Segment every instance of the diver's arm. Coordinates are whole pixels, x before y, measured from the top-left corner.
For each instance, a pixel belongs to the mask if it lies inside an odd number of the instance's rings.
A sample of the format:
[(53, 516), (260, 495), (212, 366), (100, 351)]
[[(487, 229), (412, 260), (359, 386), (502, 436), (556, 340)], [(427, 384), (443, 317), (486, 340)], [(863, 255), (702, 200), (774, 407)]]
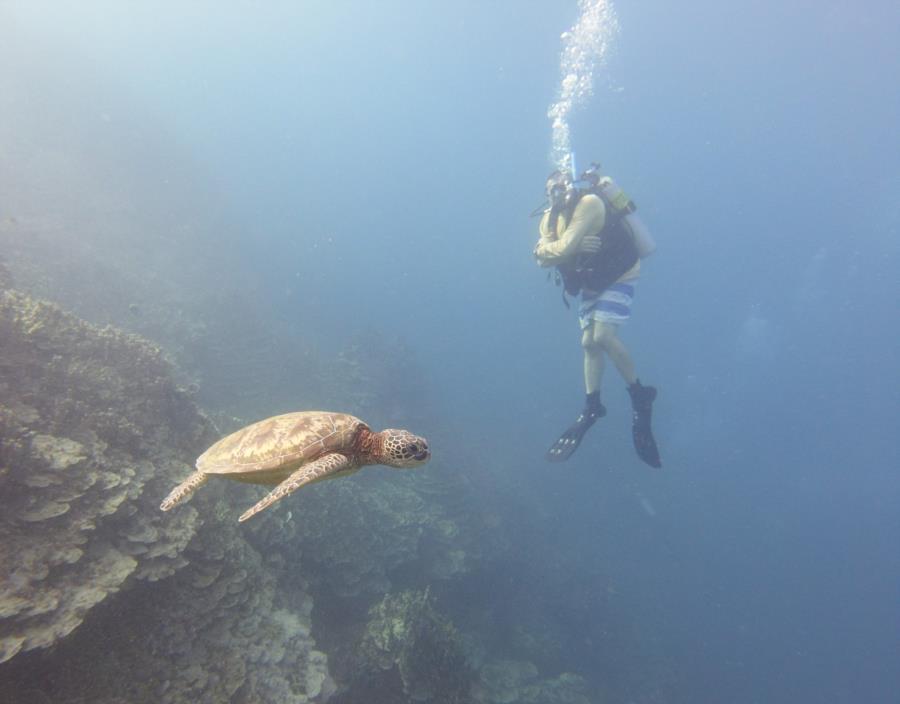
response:
[[(533, 255), (537, 258), (537, 252), (543, 244), (547, 244), (557, 240), (557, 235), (555, 229), (551, 229), (550, 224), (551, 217), (558, 217), (557, 213), (550, 208), (544, 212), (539, 224), (539, 239), (533, 251)], [(538, 260), (538, 265), (546, 266), (539, 261)]]
[(552, 211), (548, 209), (543, 215), (539, 224), (539, 240), (538, 244), (545, 242), (550, 242), (556, 240), (556, 233), (550, 229), (550, 219)]
[(602, 229), (605, 221), (605, 210), (602, 200), (593, 194), (588, 194), (583, 197), (576, 207), (571, 220), (564, 231), (557, 240), (553, 241), (542, 238), (535, 250), (535, 254), (541, 266), (551, 266), (572, 255), (577, 251), (580, 243), (586, 235), (599, 233)]

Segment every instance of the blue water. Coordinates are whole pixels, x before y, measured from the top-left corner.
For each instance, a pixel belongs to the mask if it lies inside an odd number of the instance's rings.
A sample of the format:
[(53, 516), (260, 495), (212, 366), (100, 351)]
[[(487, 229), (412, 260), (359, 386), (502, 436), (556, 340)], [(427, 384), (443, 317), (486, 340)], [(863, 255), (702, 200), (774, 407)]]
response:
[[(489, 457), (498, 512), (522, 527), (523, 579), (536, 579), (551, 565), (592, 590), (598, 573), (616, 584), (602, 617), (625, 622), (672, 674), (659, 702), (894, 702), (900, 700), (900, 449), (898, 445), (898, 269), (900, 265), (900, 53), (896, 39), (900, 10), (889, 2), (617, 3), (620, 31), (605, 65), (595, 73), (595, 96), (572, 117), (572, 143), (582, 164), (597, 158), (635, 200), (660, 247), (644, 265), (631, 320), (621, 333), (644, 381), (660, 388), (654, 423), (665, 467), (659, 472), (640, 464), (630, 444), (627, 393), (610, 364), (602, 392), (609, 412), (565, 467), (545, 465), (542, 453), (579, 410), (583, 395), (578, 324), (531, 258), (537, 224), (527, 214), (540, 203), (549, 163), (550, 131), (546, 110), (559, 88), (559, 35), (578, 18), (575, 2), (344, 2), (256, 5), (195, 2), (184, 8), (97, 2), (70, 8), (12, 3), (6, 10), (43, 65), (77, 95), (81, 77), (109, 91), (91, 109), (114, 114), (127, 103), (130, 121), (166, 134), (220, 196), (228, 244), (266, 285), (265, 297), (282, 320), (312, 334), (321, 350), (335, 350), (367, 326), (406, 340), (429, 380), (429, 397), (453, 440)], [(597, 633), (573, 620), (572, 669), (594, 678), (639, 677), (644, 663), (610, 645), (601, 652), (575, 643)], [(484, 587), (484, 600), (523, 588), (500, 582)]]

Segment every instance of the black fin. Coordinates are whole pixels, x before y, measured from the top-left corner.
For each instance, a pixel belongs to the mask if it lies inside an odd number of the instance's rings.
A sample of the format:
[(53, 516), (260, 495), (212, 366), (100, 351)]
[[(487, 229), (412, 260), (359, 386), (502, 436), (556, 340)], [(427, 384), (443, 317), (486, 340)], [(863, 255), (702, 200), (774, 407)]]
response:
[(656, 397), (657, 391), (653, 386), (642, 386), (639, 380), (627, 388), (632, 400), (633, 413), (632, 418), (632, 432), (634, 445), (637, 455), (647, 464), (655, 468), (662, 467), (661, 460), (655, 439), (652, 432), (651, 422), (652, 418), (652, 404)]
[(584, 410), (579, 416), (575, 423), (565, 431), (561, 435), (546, 453), (545, 460), (552, 462), (561, 462), (567, 460), (578, 448), (582, 439), (588, 430), (597, 420), (605, 415), (605, 408), (600, 404), (598, 408)]

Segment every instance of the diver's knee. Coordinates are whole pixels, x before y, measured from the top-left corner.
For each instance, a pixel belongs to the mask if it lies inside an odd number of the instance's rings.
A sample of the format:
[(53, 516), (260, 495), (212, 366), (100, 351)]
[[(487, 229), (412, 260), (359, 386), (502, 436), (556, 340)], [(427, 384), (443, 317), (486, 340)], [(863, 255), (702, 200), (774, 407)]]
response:
[(616, 340), (616, 330), (614, 326), (602, 324), (595, 324), (592, 339), (592, 343), (600, 348), (605, 349)]
[(595, 355), (602, 352), (602, 347), (596, 342), (595, 337), (591, 329), (587, 329), (583, 335), (581, 340), (581, 344), (586, 354)]

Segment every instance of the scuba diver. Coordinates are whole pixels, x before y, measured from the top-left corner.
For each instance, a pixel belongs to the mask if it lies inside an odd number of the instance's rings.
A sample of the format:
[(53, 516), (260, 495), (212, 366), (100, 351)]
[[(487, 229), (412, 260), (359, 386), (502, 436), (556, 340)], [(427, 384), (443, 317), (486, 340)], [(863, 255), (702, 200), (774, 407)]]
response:
[(655, 387), (642, 385), (636, 374), (631, 356), (618, 336), (618, 326), (628, 320), (636, 282), (640, 272), (640, 259), (654, 250), (655, 244), (636, 214), (634, 204), (611, 179), (602, 175), (596, 162), (575, 181), (569, 172), (555, 171), (547, 178), (546, 191), (549, 202), (539, 225), (540, 237), (533, 254), (541, 267), (556, 267), (557, 282), (564, 285), (563, 301), (569, 306), (566, 295), (581, 295), (579, 315), (584, 353), (585, 407), (574, 422), (549, 449), (545, 459), (556, 462), (565, 461), (575, 452), (588, 429), (607, 413), (599, 398), (606, 355), (610, 358), (627, 384), (632, 404), (632, 431), (634, 446), (639, 457), (650, 466), (661, 467), (661, 461), (651, 427), (652, 406), (657, 394)]

